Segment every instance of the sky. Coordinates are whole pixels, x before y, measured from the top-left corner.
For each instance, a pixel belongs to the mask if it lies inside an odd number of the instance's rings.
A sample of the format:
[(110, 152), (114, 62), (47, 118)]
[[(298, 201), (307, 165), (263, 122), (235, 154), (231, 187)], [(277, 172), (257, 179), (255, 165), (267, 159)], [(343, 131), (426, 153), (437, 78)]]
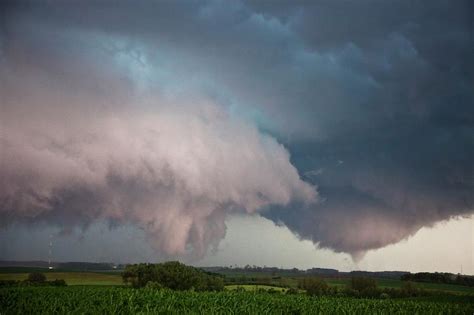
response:
[(473, 3), (469, 1), (318, 1), (5, 1), (0, 8), (0, 260), (48, 259), (45, 245), (54, 238), (54, 259), (129, 262), (177, 259), (197, 265), (261, 265), (376, 270), (443, 271), (473, 273), (474, 225), (474, 115)]

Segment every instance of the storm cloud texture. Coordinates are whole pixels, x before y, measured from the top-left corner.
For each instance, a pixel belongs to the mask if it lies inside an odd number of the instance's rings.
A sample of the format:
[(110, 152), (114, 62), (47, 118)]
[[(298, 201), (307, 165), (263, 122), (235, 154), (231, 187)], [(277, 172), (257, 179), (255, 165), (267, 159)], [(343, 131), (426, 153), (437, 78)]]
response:
[(146, 231), (151, 246), (164, 255), (203, 255), (225, 235), (225, 218), (232, 213), (260, 214), (293, 230), (300, 238), (312, 240), (316, 245), (359, 258), (367, 251), (404, 240), (422, 228), (454, 217), (474, 214), (474, 107), (473, 6), (470, 1), (187, 1), (183, 2), (123, 1), (108, 2), (20, 1), (3, 3), (0, 19), (0, 218), (2, 225), (47, 223), (67, 230), (104, 220), (112, 225), (132, 224)]

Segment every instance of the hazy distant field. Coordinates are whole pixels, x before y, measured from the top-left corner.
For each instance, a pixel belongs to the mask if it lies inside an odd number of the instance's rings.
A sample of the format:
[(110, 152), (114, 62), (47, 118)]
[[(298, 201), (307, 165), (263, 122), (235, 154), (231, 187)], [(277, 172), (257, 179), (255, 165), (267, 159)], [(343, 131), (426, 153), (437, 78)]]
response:
[[(64, 279), (68, 285), (122, 285), (122, 279), (119, 272), (106, 272), (102, 271), (98, 272), (58, 271), (39, 268), (29, 268), (16, 267), (12, 268), (0, 268), (0, 280), (25, 280), (29, 272), (38, 271), (43, 272), (46, 276), (48, 280)], [(439, 290), (455, 292), (470, 293), (474, 294), (474, 288), (465, 286), (437, 283), (416, 283), (417, 286), (424, 289)], [(399, 288), (404, 283), (400, 280), (392, 279), (377, 279), (378, 286), (382, 288)], [(297, 287), (297, 278), (283, 277), (280, 281), (272, 281), (271, 285), (281, 285), (289, 287)], [(350, 280), (349, 278), (325, 278), (325, 281), (332, 286), (346, 286)], [(249, 284), (242, 285), (236, 284), (226, 285), (227, 288), (244, 287), (250, 289), (255, 287), (255, 285)], [(265, 285), (259, 285), (259, 287), (264, 289)]]
[[(83, 272), (67, 272), (45, 271), (41, 271), (47, 276), (47, 280), (64, 279), (68, 285), (122, 285), (122, 280), (120, 274), (116, 273)], [(28, 276), (27, 272), (19, 273), (7, 272), (7, 273), (0, 271), (0, 280), (25, 280)]]
[[(286, 287), (297, 287), (298, 281), (302, 276), (296, 276), (293, 274), (284, 272), (273, 275), (263, 272), (230, 272), (224, 272), (227, 278), (233, 278), (240, 282), (244, 277), (248, 279), (253, 277), (262, 278), (266, 277), (269, 281), (269, 284)], [(416, 282), (417, 287), (430, 290), (438, 290), (454, 292), (474, 294), (474, 287), (470, 287), (461, 285), (438, 283)], [(404, 282), (398, 279), (380, 278), (376, 278), (378, 287), (383, 288), (400, 288)], [(346, 287), (352, 279), (349, 277), (345, 277), (337, 278), (320, 276), (331, 286)], [(273, 276), (278, 276), (278, 279), (273, 278)]]
[[(419, 282), (415, 284), (421, 288), (435, 290), (449, 291), (456, 292), (474, 293), (474, 288), (465, 286), (448, 284), (438, 283), (427, 283)], [(384, 288), (397, 288), (402, 287), (403, 281), (394, 279), (377, 279), (377, 283), (379, 287)], [(350, 278), (340, 279), (328, 278), (324, 280), (330, 285), (346, 286), (350, 282)]]
[[(474, 287), (440, 283), (431, 283), (417, 282), (416, 286), (420, 288), (432, 290), (440, 290), (445, 291), (465, 293), (469, 293), (474, 294)], [(403, 285), (403, 281), (396, 279), (377, 278), (377, 285), (382, 288), (399, 288)], [(281, 279), (275, 280), (271, 279), (270, 283), (279, 286), (292, 287), (296, 287), (298, 282), (298, 277), (281, 277)], [(335, 286), (344, 287), (348, 285), (351, 280), (350, 278), (322, 278), (331, 286)], [(256, 276), (266, 276), (264, 274), (260, 274)], [(253, 273), (252, 276), (255, 276)]]

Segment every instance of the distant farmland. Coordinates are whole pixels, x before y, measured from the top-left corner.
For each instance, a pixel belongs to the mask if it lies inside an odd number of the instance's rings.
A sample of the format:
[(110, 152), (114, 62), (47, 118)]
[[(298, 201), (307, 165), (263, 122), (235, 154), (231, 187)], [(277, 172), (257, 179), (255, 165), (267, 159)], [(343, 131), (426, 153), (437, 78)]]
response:
[[(356, 290), (351, 282), (353, 278), (346, 276), (339, 277), (331, 276), (317, 278), (304, 273), (280, 272), (224, 272), (208, 271), (187, 266), (178, 263), (183, 270), (175, 274), (176, 278), (171, 283), (193, 279), (193, 274), (187, 274), (184, 270), (192, 270), (205, 277), (219, 278), (221, 282), (220, 289), (171, 289), (163, 283), (152, 281), (137, 288), (131, 281), (126, 284), (122, 281), (122, 272), (133, 271), (133, 265), (123, 270), (105, 270), (89, 271), (60, 268), (51, 270), (46, 268), (30, 267), (0, 267), (0, 303), (0, 314), (29, 314), (33, 313), (56, 314), (77, 314), (90, 313), (107, 314), (164, 313), (181, 313), (218, 314), (227, 313), (250, 314), (282, 314), (293, 313), (298, 314), (331, 313), (380, 314), (472, 314), (474, 310), (474, 287), (439, 283), (413, 283), (415, 290), (413, 295), (404, 288), (408, 282), (393, 278), (360, 278), (370, 280), (377, 286), (372, 291)], [(25, 281), (31, 273), (43, 273), (48, 281), (63, 279), (68, 286), (58, 287), (49, 286), (47, 282), (39, 285)], [(302, 281), (317, 279), (326, 287), (323, 292), (311, 293), (310, 288), (302, 286)], [(143, 271), (152, 270), (153, 265), (142, 265)]]
[[(70, 270), (49, 270), (44, 268), (24, 267), (0, 267), (0, 280), (25, 280), (30, 272), (38, 271), (44, 273), (48, 280), (64, 279), (68, 285), (121, 285), (123, 284), (120, 272), (115, 270), (107, 271), (87, 271), (89, 272)], [(296, 289), (299, 277), (289, 276), (280, 276), (277, 274), (273, 278), (264, 273), (255, 274), (253, 273), (240, 273), (236, 274), (226, 274), (226, 284), (232, 288), (240, 284), (245, 285), (252, 285), (252, 279), (256, 279), (257, 284), (274, 286), (279, 287), (292, 287)], [(417, 283), (418, 287), (430, 290), (436, 290), (474, 294), (474, 288), (465, 286), (439, 283)], [(376, 278), (378, 286), (384, 288), (400, 288), (404, 282), (398, 279)], [(325, 277), (321, 277), (331, 286), (336, 286), (340, 287), (347, 286), (350, 281), (348, 277), (343, 278)]]
[[(64, 279), (68, 285), (122, 285), (122, 280), (120, 274), (108, 274), (92, 272), (44, 272), (47, 278), (47, 280)], [(28, 278), (28, 273), (0, 273), (0, 280), (24, 280)]]

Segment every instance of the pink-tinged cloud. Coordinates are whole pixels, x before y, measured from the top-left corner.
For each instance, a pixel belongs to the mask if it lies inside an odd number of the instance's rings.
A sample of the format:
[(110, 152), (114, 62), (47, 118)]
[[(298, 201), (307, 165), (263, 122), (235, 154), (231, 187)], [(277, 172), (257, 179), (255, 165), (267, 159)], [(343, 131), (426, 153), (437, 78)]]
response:
[(131, 223), (145, 230), (152, 245), (160, 252), (170, 255), (203, 255), (211, 244), (215, 244), (225, 236), (225, 217), (232, 212), (255, 213), (271, 205), (286, 205), (294, 200), (311, 204), (316, 198), (315, 188), (301, 180), (296, 169), (290, 164), (288, 151), (273, 138), (258, 131), (255, 127), (230, 116), (213, 104), (205, 103), (186, 104), (186, 100), (175, 100), (171, 104), (158, 95), (148, 98), (155, 108), (152, 112), (137, 109), (141, 104), (117, 106), (115, 111), (94, 112), (95, 104), (84, 105), (69, 103), (59, 104), (46, 93), (40, 98), (24, 98), (21, 105), (8, 107), (2, 119), (2, 162), (0, 166), (0, 215), (3, 223), (44, 221), (65, 228), (87, 225), (98, 220), (108, 220), (116, 224)]

